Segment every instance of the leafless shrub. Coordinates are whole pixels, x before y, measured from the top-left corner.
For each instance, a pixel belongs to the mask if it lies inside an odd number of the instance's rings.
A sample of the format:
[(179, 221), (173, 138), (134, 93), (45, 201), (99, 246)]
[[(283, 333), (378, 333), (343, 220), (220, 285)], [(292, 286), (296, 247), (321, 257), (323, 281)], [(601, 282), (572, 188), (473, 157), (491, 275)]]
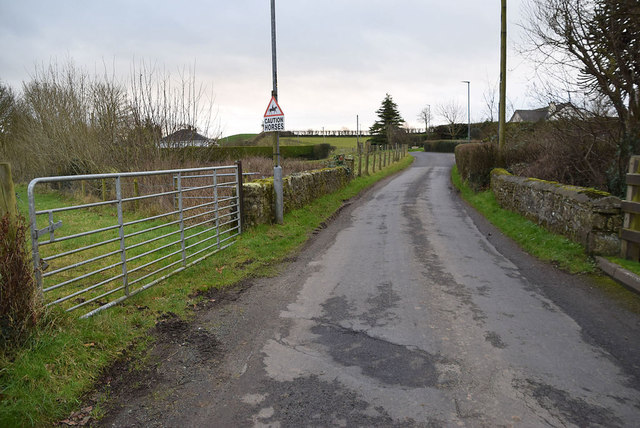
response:
[(512, 171), (519, 175), (560, 182), (566, 184), (596, 188), (604, 191), (615, 192), (611, 181), (617, 176), (617, 172), (611, 170), (611, 160), (615, 158), (617, 146), (620, 136), (620, 129), (613, 119), (592, 117), (587, 119), (566, 119), (539, 124), (528, 134), (523, 136), (518, 142), (509, 145), (505, 154), (506, 161)]
[(68, 62), (61, 65), (54, 63), (48, 66), (37, 67), (30, 80), (24, 84), (22, 96), (14, 103), (18, 108), (10, 124), (2, 129), (3, 151), (14, 167), (16, 176), (21, 180), (44, 175), (63, 175), (98, 172), (138, 170), (150, 159), (159, 159), (163, 156), (158, 146), (161, 137), (184, 127), (208, 131), (212, 122), (213, 104), (211, 99), (207, 99), (205, 88), (197, 84), (194, 70), (182, 71), (175, 81), (168, 72), (141, 64), (140, 68), (133, 67), (129, 87), (107, 73), (92, 76)]

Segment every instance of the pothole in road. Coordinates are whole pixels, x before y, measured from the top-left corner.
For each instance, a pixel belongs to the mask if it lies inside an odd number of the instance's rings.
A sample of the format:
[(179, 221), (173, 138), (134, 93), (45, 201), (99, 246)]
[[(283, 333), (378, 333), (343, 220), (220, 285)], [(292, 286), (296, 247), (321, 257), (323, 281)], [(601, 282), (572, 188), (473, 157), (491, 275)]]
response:
[(220, 351), (220, 345), (217, 339), (205, 329), (191, 325), (186, 321), (179, 318), (174, 314), (170, 313), (163, 316), (161, 320), (156, 325), (155, 329), (160, 343), (172, 344), (181, 346), (186, 345), (196, 349), (201, 360), (206, 360), (217, 356)]
[(581, 427), (601, 426), (612, 427), (618, 427), (624, 425), (622, 421), (609, 409), (593, 404), (591, 404), (580, 398), (573, 397), (567, 392), (559, 389), (547, 384), (530, 379), (523, 380), (515, 380), (514, 385), (516, 388), (524, 391), (531, 395), (537, 401), (540, 406), (548, 411), (555, 416)]
[(258, 401), (252, 401), (251, 410), (247, 411), (255, 414), (251, 417), (255, 426), (271, 426), (290, 427), (313, 426), (374, 426), (397, 427), (415, 427), (420, 426), (437, 427), (445, 426), (436, 419), (428, 418), (428, 424), (419, 423), (412, 419), (406, 418), (400, 421), (393, 420), (384, 408), (372, 405), (364, 400), (357, 393), (345, 388), (336, 380), (329, 382), (322, 381), (316, 375), (283, 382), (271, 381), (261, 383), (261, 395), (253, 394), (244, 398), (244, 403), (259, 397)]
[(346, 296), (336, 296), (329, 299), (322, 304), (323, 310), (323, 320), (329, 323), (339, 323), (346, 320), (359, 320), (371, 327), (385, 326), (397, 316), (391, 311), (400, 302), (400, 297), (394, 292), (392, 282), (386, 281), (376, 287), (377, 293), (367, 298), (364, 302), (369, 309), (365, 312), (361, 314), (357, 312), (355, 305), (349, 302)]
[[(333, 360), (344, 366), (356, 366), (360, 368), (363, 374), (389, 385), (396, 385), (415, 388), (430, 387), (447, 387), (456, 382), (455, 370), (450, 370), (452, 363), (439, 356), (420, 350), (414, 350), (379, 339), (371, 337), (362, 332), (358, 332), (322, 324), (318, 324), (310, 330), (317, 336), (317, 342), (327, 347), (329, 353)], [(448, 367), (444, 372), (439, 367)]]

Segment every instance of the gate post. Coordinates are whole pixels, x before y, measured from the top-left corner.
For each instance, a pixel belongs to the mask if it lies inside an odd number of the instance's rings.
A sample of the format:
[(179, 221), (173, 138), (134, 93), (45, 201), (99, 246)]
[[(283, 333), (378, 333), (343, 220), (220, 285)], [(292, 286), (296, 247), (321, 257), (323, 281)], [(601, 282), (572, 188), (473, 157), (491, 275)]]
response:
[(244, 221), (244, 206), (243, 183), (243, 179), (242, 160), (236, 161), (237, 169), (237, 182), (238, 190), (237, 188), (238, 206), (238, 212), (239, 210), (238, 219), (238, 233), (242, 234), (242, 225)]
[(16, 207), (16, 200), (14, 184), (13, 182), (10, 164), (6, 162), (1, 162), (0, 167), (0, 217), (8, 213), (12, 221), (14, 220), (17, 214)]

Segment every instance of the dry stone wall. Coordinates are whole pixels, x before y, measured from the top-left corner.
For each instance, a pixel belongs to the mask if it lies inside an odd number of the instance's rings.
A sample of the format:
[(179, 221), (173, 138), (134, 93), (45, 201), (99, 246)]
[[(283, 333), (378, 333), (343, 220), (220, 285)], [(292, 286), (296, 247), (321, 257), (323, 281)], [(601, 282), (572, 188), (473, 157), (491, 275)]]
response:
[[(331, 193), (344, 187), (353, 177), (350, 169), (343, 167), (336, 167), (293, 174), (283, 178), (283, 189), (284, 209), (285, 213), (302, 207), (320, 196)], [(264, 179), (243, 184), (244, 224), (248, 226), (259, 224), (269, 224), (275, 222), (275, 199), (273, 183), (273, 179)]]
[(518, 213), (555, 233), (561, 234), (585, 246), (589, 253), (600, 255), (618, 255), (620, 250), (619, 234), (622, 224), (621, 200), (607, 193), (591, 189), (528, 178), (514, 176), (502, 169), (494, 169), (491, 174), (491, 188), (499, 204), (504, 208)]

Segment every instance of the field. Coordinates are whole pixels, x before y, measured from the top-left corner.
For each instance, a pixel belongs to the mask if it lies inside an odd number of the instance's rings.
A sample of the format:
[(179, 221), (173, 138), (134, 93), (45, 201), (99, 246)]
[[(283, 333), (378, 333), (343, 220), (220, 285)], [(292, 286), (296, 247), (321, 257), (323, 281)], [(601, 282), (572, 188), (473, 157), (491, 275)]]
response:
[[(357, 137), (350, 136), (346, 137), (332, 137), (312, 136), (310, 137), (286, 137), (280, 139), (281, 143), (287, 145), (310, 145), (326, 143), (336, 147), (336, 150), (341, 153), (346, 153), (355, 152), (357, 145)], [(361, 137), (359, 141), (364, 142), (366, 137)]]
[[(341, 137), (305, 136), (303, 137), (280, 137), (280, 145), (312, 145), (326, 143), (336, 147), (336, 153), (345, 154), (355, 153), (357, 145), (357, 137), (349, 136)], [(240, 145), (257, 136), (257, 134), (238, 134), (226, 137), (220, 139), (220, 143), (224, 146)], [(367, 137), (360, 137), (360, 141), (362, 142), (366, 141)]]

